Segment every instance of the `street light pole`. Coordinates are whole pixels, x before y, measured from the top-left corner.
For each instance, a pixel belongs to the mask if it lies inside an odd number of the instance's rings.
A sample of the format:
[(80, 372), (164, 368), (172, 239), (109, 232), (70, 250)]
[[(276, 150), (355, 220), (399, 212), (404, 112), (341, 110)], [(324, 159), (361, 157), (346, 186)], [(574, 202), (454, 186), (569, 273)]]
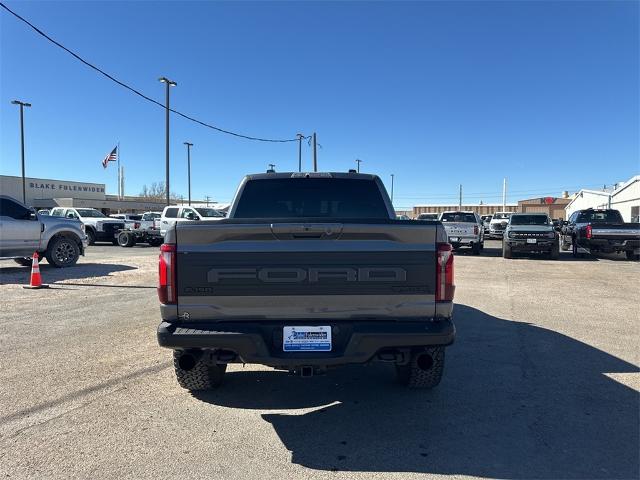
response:
[(359, 159), (358, 159), (354, 160), (357, 162), (357, 173), (360, 173), (360, 164), (364, 161)]
[(190, 161), (190, 149), (193, 145), (194, 144), (188, 142), (184, 142), (184, 143), (187, 147), (187, 151), (188, 171), (188, 204), (190, 207), (191, 203), (191, 182), (190, 177), (191, 179), (190, 172), (191, 174)]
[(15, 100), (10, 103), (20, 106), (20, 120), (21, 142), (21, 162), (22, 184), (23, 202), (26, 206), (26, 190), (25, 167), (25, 159), (24, 136), (24, 130), (23, 111), (24, 107), (29, 107), (33, 106), (29, 103)]
[(166, 172), (165, 171), (166, 202), (166, 206), (170, 205), (170, 177), (169, 170), (170, 166), (169, 143), (169, 123), (170, 101), (170, 96), (169, 91), (171, 86), (177, 86), (177, 83), (164, 77), (160, 77), (159, 81), (166, 84), (166, 100), (165, 104), (166, 114), (166, 162), (165, 166)]
[(304, 135), (299, 133), (297, 134), (299, 145), (298, 159), (299, 163), (299, 172), (301, 172), (302, 162), (302, 140), (304, 137)]
[(394, 174), (391, 174), (391, 202), (393, 205), (394, 189)]

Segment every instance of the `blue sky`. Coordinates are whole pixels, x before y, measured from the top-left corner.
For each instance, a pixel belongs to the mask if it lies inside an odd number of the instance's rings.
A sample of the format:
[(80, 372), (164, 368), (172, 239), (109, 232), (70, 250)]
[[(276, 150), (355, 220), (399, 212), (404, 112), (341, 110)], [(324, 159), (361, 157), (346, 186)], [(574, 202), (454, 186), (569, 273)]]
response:
[[(299, 132), (318, 132), (320, 170), (346, 170), (355, 166), (355, 157), (364, 160), (361, 170), (379, 174), (388, 184), (395, 173), (395, 206), (456, 201), (460, 182), (468, 202), (501, 202), (502, 177), (508, 177), (511, 201), (624, 180), (640, 172), (639, 67), (639, 10), (637, 2), (344, 2), (5, 2), (57, 40), (128, 84), (163, 103), (164, 91), (157, 77), (164, 75), (178, 82), (172, 93), (172, 107), (223, 128), (261, 137), (290, 138)], [(99, 162), (120, 141), (128, 194), (138, 194), (143, 184), (164, 180), (164, 111), (95, 73), (3, 11), (0, 15), (0, 174), (20, 175), (18, 110), (9, 102), (16, 98), (34, 104), (26, 113), (27, 176), (107, 183), (107, 193), (116, 193), (116, 168), (103, 169)], [(272, 162), (280, 171), (297, 169), (297, 144), (269, 144), (246, 141), (218, 133), (173, 116), (171, 134), (172, 190), (187, 195), (185, 141), (192, 141), (192, 196), (230, 200), (243, 173), (263, 171)], [(311, 149), (304, 147), (304, 163), (311, 169)]]

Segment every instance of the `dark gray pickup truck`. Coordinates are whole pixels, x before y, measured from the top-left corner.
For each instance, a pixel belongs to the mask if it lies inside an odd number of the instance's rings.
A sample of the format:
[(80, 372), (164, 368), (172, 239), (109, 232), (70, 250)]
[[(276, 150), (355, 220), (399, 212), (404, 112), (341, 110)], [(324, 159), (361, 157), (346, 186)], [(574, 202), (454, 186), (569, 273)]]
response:
[(456, 332), (452, 322), (453, 296), (453, 254), (444, 229), (438, 221), (397, 221), (386, 191), (378, 176), (352, 173), (269, 173), (245, 176), (231, 206), (228, 218), (217, 222), (182, 222), (168, 230), (160, 253), (159, 292), (162, 320), (157, 333), (159, 345), (173, 349), (175, 370), (179, 384), (192, 391), (219, 386), (228, 363), (258, 363), (304, 376), (325, 372), (328, 367), (377, 361), (394, 363), (400, 380), (411, 387), (431, 388), (440, 382), (444, 365), (444, 347), (452, 343)]

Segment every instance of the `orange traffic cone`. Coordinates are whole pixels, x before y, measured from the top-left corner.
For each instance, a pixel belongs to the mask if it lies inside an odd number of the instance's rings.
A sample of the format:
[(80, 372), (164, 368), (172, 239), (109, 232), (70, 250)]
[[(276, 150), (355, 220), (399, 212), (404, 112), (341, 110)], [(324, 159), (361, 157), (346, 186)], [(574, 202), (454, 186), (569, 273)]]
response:
[(42, 284), (41, 274), (40, 273), (38, 261), (38, 253), (34, 252), (33, 256), (31, 276), (30, 279), (30, 285), (27, 286), (23, 286), (23, 288), (28, 289), (34, 289), (49, 288), (49, 284)]

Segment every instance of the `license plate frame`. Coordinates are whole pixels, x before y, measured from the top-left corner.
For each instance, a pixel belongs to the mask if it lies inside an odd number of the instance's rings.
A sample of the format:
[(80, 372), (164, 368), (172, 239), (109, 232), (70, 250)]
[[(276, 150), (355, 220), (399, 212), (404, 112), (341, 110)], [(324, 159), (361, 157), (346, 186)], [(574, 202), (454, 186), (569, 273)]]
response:
[(283, 343), (282, 347), (284, 352), (328, 352), (332, 351), (332, 327), (327, 325), (317, 326), (294, 325), (296, 326), (283, 326)]

